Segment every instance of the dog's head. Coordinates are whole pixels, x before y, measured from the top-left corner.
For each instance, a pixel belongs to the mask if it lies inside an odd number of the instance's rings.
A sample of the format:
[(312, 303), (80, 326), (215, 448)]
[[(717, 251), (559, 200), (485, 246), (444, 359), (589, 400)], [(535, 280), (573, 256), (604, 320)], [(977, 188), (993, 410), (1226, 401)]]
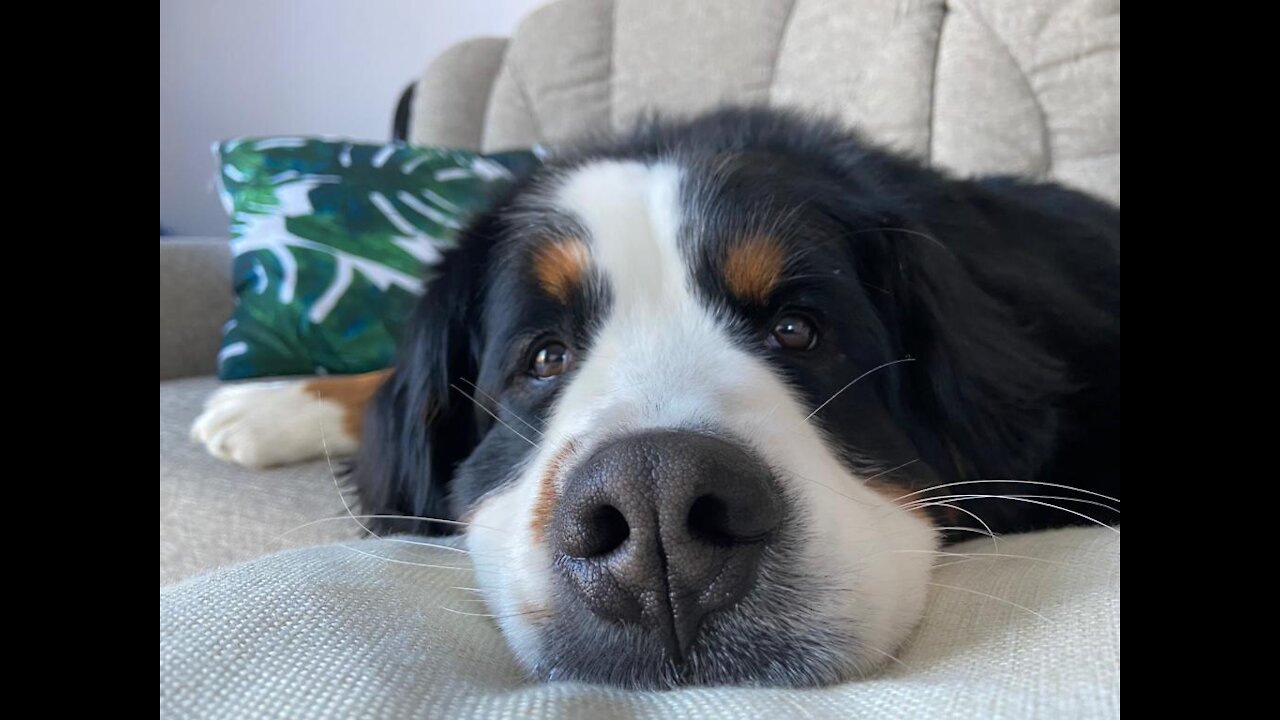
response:
[(648, 124), (627, 140), (555, 159), (472, 225), (429, 290), (396, 370), (370, 415), (356, 473), (368, 510), (462, 521), (485, 599), (520, 662), (540, 677), (594, 680), (632, 686), (738, 682), (799, 685), (831, 682), (877, 665), (900, 644), (922, 611), (938, 528), (929, 512), (905, 508), (896, 498), (961, 476), (969, 466), (1017, 477), (1041, 450), (1054, 418), (1034, 387), (1048, 387), (1053, 368), (1012, 332), (1000, 304), (978, 290), (934, 237), (926, 206), (948, 204), (949, 180), (873, 151), (836, 127), (767, 112), (730, 112), (679, 125)]

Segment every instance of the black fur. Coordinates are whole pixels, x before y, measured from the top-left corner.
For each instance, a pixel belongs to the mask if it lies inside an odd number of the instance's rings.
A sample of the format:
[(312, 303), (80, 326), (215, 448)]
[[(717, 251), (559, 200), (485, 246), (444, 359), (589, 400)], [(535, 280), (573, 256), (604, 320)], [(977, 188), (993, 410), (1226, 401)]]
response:
[[(725, 303), (747, 344), (779, 309), (733, 305), (718, 287), (715, 246), (733, 234), (745, 217), (788, 216), (788, 242), (807, 271), (786, 282), (782, 299), (817, 307), (833, 340), (825, 353), (803, 358), (770, 357), (817, 405), (858, 372), (906, 355), (914, 359), (825, 410), (819, 418), (849, 453), (889, 466), (920, 458), (891, 479), (907, 488), (970, 480), (1034, 480), (1069, 485), (1118, 498), (1120, 417), (1119, 209), (1063, 187), (1005, 178), (957, 179), (876, 149), (837, 124), (770, 109), (730, 109), (683, 122), (645, 121), (630, 135), (566, 152), (471, 225), (425, 296), (392, 376), (370, 411), (354, 472), (366, 512), (457, 519), (484, 493), (498, 484), (530, 449), (512, 430), (520, 422), (470, 387), (472, 382), (526, 419), (544, 417), (557, 389), (528, 382), (515, 371), (532, 336), (548, 328), (577, 340), (581, 354), (589, 353), (591, 319), (607, 308), (607, 289), (588, 287), (565, 312), (537, 300), (521, 265), (531, 243), (568, 219), (544, 215), (525, 190), (592, 159), (676, 159), (692, 178), (686, 192), (707, 200), (713, 216), (699, 218), (705, 264), (698, 281), (712, 301)], [(968, 501), (963, 505), (1000, 533), (1084, 522), (1083, 518), (1025, 501)], [(1053, 495), (1096, 501), (1096, 496), (1042, 486), (990, 483), (949, 488), (946, 494)], [(1074, 510), (1105, 521), (1119, 521), (1094, 505), (1065, 503)], [(947, 525), (974, 525), (973, 517), (939, 509)], [(415, 523), (377, 523), (383, 529), (450, 531)], [(478, 405), (509, 423), (495, 423)], [(820, 282), (802, 276), (832, 273)]]
[(365, 514), (388, 516), (369, 519), (366, 524), (377, 532), (407, 532), (425, 534), (452, 534), (457, 526), (393, 516), (454, 519), (456, 514), (447, 501), (447, 492), (456, 466), (471, 454), (485, 427), (473, 417), (476, 408), (454, 386), (476, 377), (481, 343), (479, 332), (485, 291), (484, 280), (495, 233), (496, 215), (479, 217), (459, 238), (458, 248), (450, 253), (443, 274), (431, 280), (400, 348), (393, 373), (381, 387), (367, 410), (359, 451), (351, 471)]

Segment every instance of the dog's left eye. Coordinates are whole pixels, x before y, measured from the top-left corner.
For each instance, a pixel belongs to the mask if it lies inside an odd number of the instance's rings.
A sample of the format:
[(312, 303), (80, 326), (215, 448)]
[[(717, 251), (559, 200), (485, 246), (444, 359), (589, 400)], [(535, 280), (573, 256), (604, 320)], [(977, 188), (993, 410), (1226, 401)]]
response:
[(560, 342), (552, 341), (541, 346), (534, 356), (529, 372), (535, 377), (545, 379), (560, 375), (567, 369), (570, 359), (570, 353), (566, 346)]
[(776, 322), (767, 341), (770, 346), (779, 349), (803, 351), (812, 349), (817, 344), (818, 335), (813, 322), (808, 317), (798, 314), (791, 314), (779, 318)]

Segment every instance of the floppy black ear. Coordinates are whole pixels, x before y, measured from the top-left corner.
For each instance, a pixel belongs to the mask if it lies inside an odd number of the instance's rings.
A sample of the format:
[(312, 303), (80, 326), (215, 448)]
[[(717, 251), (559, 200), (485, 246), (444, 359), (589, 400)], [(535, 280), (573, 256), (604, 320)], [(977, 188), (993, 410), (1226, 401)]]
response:
[[(1008, 228), (996, 210), (971, 210), (962, 198), (953, 197), (930, 208), (928, 216), (911, 220), (896, 218), (857, 238), (859, 264), (886, 293), (870, 293), (899, 352), (916, 360), (904, 365), (903, 411), (911, 417), (906, 426), (916, 428), (917, 444), (935, 469), (950, 479), (1033, 479), (1053, 451), (1059, 418), (1058, 400), (1071, 388), (1064, 363), (1046, 346), (1023, 308), (1012, 307), (1009, 298), (1027, 297), (1005, 281), (1037, 283), (1037, 278), (1002, 278), (1003, 267), (1026, 269), (1027, 265), (1010, 264), (1007, 248), (1035, 227)], [(1013, 230), (1015, 237), (997, 238)]]
[[(351, 474), (365, 514), (410, 516), (455, 520), (448, 496), (455, 467), (470, 454), (479, 441), (481, 432), (469, 400), (450, 386), (476, 380), (481, 349), (482, 286), (495, 230), (494, 213), (479, 217), (460, 235), (457, 248), (450, 251), (424, 294), (399, 349), (393, 373), (381, 387), (366, 412), (360, 444)], [(372, 518), (365, 523), (376, 532), (410, 532), (422, 534), (447, 534), (455, 532), (458, 526), (410, 519)]]

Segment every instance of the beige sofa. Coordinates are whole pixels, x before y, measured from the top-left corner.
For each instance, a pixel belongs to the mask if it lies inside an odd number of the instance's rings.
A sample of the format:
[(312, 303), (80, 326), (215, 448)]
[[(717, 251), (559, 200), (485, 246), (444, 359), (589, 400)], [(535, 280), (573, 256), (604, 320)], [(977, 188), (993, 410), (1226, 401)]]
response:
[[(228, 247), (224, 239), (160, 240), (161, 323), (160, 453), (161, 715), (175, 717), (639, 716), (708, 717), (842, 716), (871, 713), (878, 717), (1111, 717), (1119, 715), (1119, 534), (1110, 528), (1076, 529), (1003, 539), (999, 552), (1040, 558), (1026, 561), (979, 557), (939, 570), (937, 595), (918, 634), (878, 678), (822, 690), (706, 689), (648, 695), (568, 684), (535, 685), (522, 678), (489, 620), (441, 610), (479, 610), (457, 587), (468, 586), (467, 571), (424, 568), (411, 563), (457, 564), (454, 553), (358, 539), (325, 461), (259, 472), (216, 462), (186, 436), (202, 400), (212, 389), (219, 330), (230, 311)], [(453, 47), (431, 63), (418, 82), (410, 134), (412, 142), (496, 150), (562, 141), (622, 127), (646, 109), (685, 114), (728, 101), (796, 105), (835, 113), (879, 141), (961, 174), (1001, 172), (1053, 179), (1120, 202), (1120, 31), (1119, 0), (558, 0), (531, 14), (511, 39), (481, 38)], [(992, 552), (989, 539), (959, 549)], [(319, 544), (246, 563), (269, 552)]]

